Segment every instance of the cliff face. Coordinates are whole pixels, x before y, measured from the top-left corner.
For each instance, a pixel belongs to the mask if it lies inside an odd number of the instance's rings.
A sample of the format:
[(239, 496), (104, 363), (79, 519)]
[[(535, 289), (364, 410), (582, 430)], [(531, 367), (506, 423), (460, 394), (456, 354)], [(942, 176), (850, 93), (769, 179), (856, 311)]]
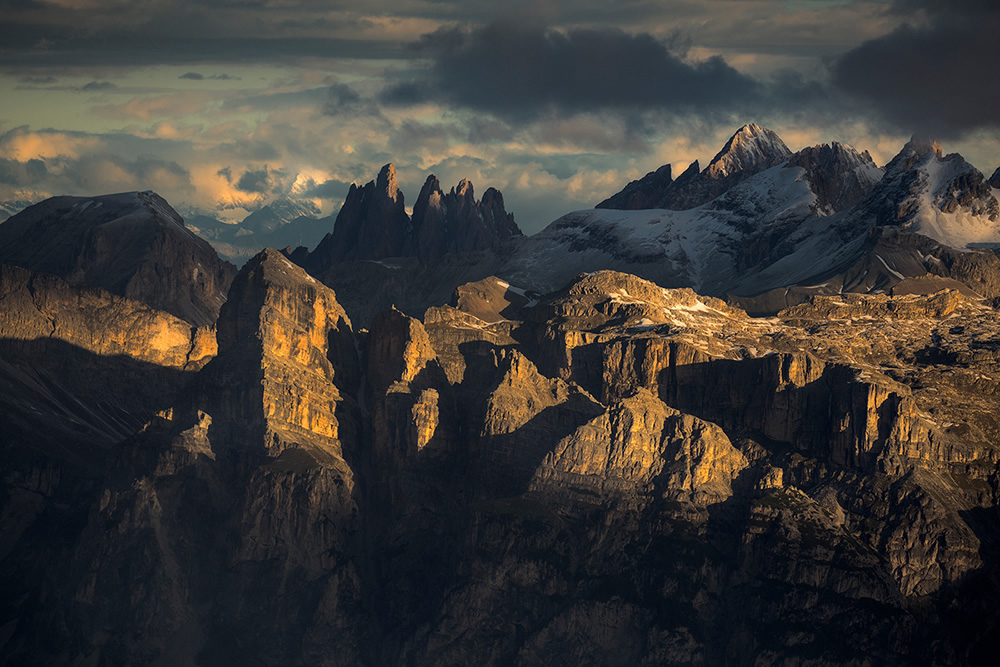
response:
[[(767, 319), (756, 319), (721, 301), (609, 271), (586, 274), (549, 296), (528, 295), (493, 277), (463, 287), (419, 321), (391, 308), (373, 318), (368, 332), (354, 332), (334, 293), (271, 250), (250, 261), (236, 278), (218, 322), (218, 351), (171, 406), (115, 447), (112, 462), (58, 546), (27, 536), (10, 540), (7, 572), (32, 571), (0, 620), (19, 619), (3, 649), (6, 656), (64, 662), (87, 657), (100, 665), (158, 661), (206, 664), (456, 664), (696, 664), (806, 662), (820, 656), (826, 664), (934, 662), (959, 665), (989, 654), (996, 624), (998, 433), (996, 393), (1000, 320), (993, 309), (956, 291), (920, 295), (819, 297)], [(26, 565), (40, 549), (65, 565)], [(40, 475), (34, 485), (61, 488), (61, 481)], [(14, 591), (13, 574), (0, 580)]]
[[(67, 603), (68, 624), (76, 628), (108, 628), (107, 638), (85, 650), (97, 651), (98, 661), (138, 663), (165, 656), (174, 661), (192, 662), (201, 651), (220, 664), (253, 656), (266, 661), (281, 660), (290, 651), (305, 660), (332, 645), (312, 646), (312, 634), (337, 634), (337, 660), (356, 658), (365, 623), (364, 614), (345, 616), (335, 610), (361, 606), (351, 539), (357, 528), (356, 481), (346, 457), (356, 454), (361, 442), (357, 396), (361, 375), (356, 339), (332, 292), (272, 249), (251, 260), (237, 277), (218, 323), (219, 355), (203, 368), (187, 391), (120, 447), (98, 502), (93, 505), (69, 560), (65, 585), (54, 586), (53, 599)], [(36, 635), (24, 637), (29, 654), (54, 656)], [(309, 621), (298, 622), (303, 595), (309, 600)], [(39, 623), (50, 621), (54, 606), (34, 618)], [(352, 628), (348, 633), (331, 629), (344, 622)], [(106, 539), (108, 527), (113, 525), (114, 539)]]

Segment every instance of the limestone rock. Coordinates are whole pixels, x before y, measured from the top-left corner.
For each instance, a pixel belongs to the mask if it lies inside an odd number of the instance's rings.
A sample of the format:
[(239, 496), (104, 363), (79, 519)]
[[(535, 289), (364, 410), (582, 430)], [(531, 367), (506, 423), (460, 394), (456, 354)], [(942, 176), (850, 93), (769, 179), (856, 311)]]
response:
[(731, 495), (731, 481), (747, 464), (743, 455), (732, 446), (724, 432), (718, 426), (679, 412), (667, 406), (646, 389), (640, 389), (633, 395), (611, 406), (607, 412), (577, 429), (575, 433), (559, 442), (540, 467), (532, 483), (532, 489), (548, 491), (553, 486), (575, 488), (600, 496), (625, 492), (651, 494), (662, 491), (666, 496), (696, 499), (701, 502), (721, 500)]
[(115, 295), (98, 288), (74, 287), (53, 276), (11, 266), (0, 265), (0, 304), (5, 314), (0, 320), (0, 338), (12, 341), (59, 340), (95, 354), (107, 356), (124, 355), (137, 360), (170, 368), (196, 370), (217, 353), (213, 327), (196, 328), (189, 323), (165, 312), (155, 310), (143, 303)]
[(340, 461), (340, 424), (336, 414), (344, 397), (357, 391), (360, 373), (357, 349), (349, 318), (337, 302), (333, 291), (321, 284), (275, 250), (266, 250), (245, 265), (233, 283), (229, 299), (220, 316), (218, 327), (219, 355), (216, 366), (222, 375), (244, 374), (245, 381), (256, 379), (247, 391), (262, 392), (260, 405), (262, 410), (253, 421), (267, 421), (262, 444), (273, 457), (289, 446), (305, 447), (318, 456), (317, 463), (325, 463), (327, 454)]
[[(819, 296), (767, 318), (754, 318), (722, 301), (609, 270), (582, 275), (555, 293), (535, 296), (492, 277), (461, 287), (450, 304), (427, 310), (423, 323), (393, 308), (372, 317), (370, 330), (355, 334), (334, 293), (273, 251), (265, 251), (237, 276), (218, 323), (218, 355), (196, 372), (184, 392), (132, 436), (108, 446), (107, 470), (85, 475), (49, 454), (5, 458), (0, 516), (0, 585), (18, 593), (0, 613), (11, 640), (0, 649), (5, 658), (126, 663), (407, 664), (689, 664), (896, 663), (964, 664), (989, 651), (997, 621), (997, 471), (1000, 464), (1000, 315), (991, 303), (958, 291)], [(47, 331), (62, 318), (55, 296), (40, 299), (8, 276), (1, 297), (24, 304), (23, 327)], [(207, 330), (192, 334), (192, 349), (205, 349)]]

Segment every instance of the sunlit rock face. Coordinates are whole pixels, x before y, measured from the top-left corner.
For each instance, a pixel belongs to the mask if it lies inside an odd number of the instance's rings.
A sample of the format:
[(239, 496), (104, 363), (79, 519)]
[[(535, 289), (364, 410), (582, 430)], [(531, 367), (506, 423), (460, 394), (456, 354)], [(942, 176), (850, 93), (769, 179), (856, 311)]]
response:
[[(158, 361), (129, 371), (148, 378), (183, 360), (184, 389), (155, 415), (105, 446), (109, 453), (99, 468), (50, 463), (55, 455), (44, 450), (4, 477), (4, 588), (18, 591), (0, 621), (17, 621), (2, 649), (6, 659), (51, 662), (222, 664), (528, 664), (569, 661), (591, 664), (704, 664), (804, 662), (820, 657), (829, 664), (934, 662), (965, 665), (990, 648), (996, 623), (997, 450), (1000, 317), (989, 302), (960, 292), (816, 296), (768, 318), (753, 318), (727, 302), (612, 270), (584, 274), (544, 296), (492, 276), (457, 288), (451, 300), (418, 318), (387, 308), (356, 332), (334, 292), (275, 251), (264, 251), (237, 274), (217, 323), (217, 350), (189, 328), (186, 348), (158, 331), (182, 331), (177, 319), (100, 291), (87, 292), (16, 270), (2, 273), (5, 331), (78, 340), (101, 330), (96, 320), (76, 322), (61, 304), (76, 298), (117, 313), (114, 327), (131, 327)], [(132, 355), (112, 337), (99, 349)]]
[(30, 207), (7, 220), (0, 228), (0, 262), (58, 276), (71, 284), (103, 288), (173, 314), (197, 325), (206, 325), (215, 321), (236, 268), (221, 260), (209, 244), (184, 226), (183, 220), (161, 197), (149, 191), (93, 197), (55, 197)]

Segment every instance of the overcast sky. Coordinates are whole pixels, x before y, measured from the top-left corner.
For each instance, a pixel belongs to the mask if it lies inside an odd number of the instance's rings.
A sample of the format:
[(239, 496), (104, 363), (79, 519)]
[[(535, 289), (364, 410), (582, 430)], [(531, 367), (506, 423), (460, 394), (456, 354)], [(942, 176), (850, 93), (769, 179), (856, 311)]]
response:
[(1000, 89), (995, 40), (1000, 31), (1000, 3), (995, 0), (704, 0), (513, 0), (372, 0), (363, 3), (315, 0), (0, 0), (0, 199), (153, 189), (178, 207), (241, 207), (219, 214), (237, 219), (256, 204), (292, 189), (312, 196), (325, 213), (338, 209), (350, 182), (367, 183), (385, 162), (394, 162), (409, 206), (429, 172), (449, 188), (465, 176), (481, 191), (497, 186), (524, 231), (533, 233), (565, 212), (591, 206), (648, 171), (670, 162), (677, 173), (697, 158), (704, 166), (733, 131), (750, 121), (775, 129), (792, 150), (837, 139), (867, 150), (883, 165), (914, 132), (931, 133), (989, 174), (1000, 164)]

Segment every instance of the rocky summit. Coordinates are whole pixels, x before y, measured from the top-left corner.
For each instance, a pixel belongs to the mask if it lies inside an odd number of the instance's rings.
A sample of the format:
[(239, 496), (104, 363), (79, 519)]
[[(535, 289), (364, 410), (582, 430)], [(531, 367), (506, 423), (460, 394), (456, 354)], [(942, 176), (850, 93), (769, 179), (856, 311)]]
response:
[[(111, 231), (79, 232), (69, 212), (15, 224), (17, 234), (59, 240), (30, 267), (0, 265), (0, 657), (3, 664), (182, 665), (730, 665), (994, 664), (1000, 640), (1000, 260), (990, 243), (997, 194), (979, 172), (932, 141), (915, 138), (883, 169), (852, 148), (836, 143), (790, 154), (766, 131), (748, 126), (727, 147), (709, 176), (736, 184), (691, 209), (604, 209), (568, 215), (534, 238), (520, 237), (496, 190), (477, 200), (467, 180), (446, 192), (429, 176), (409, 216), (391, 168), (347, 197), (342, 225), (311, 254), (262, 250), (231, 279), (210, 323), (193, 322), (145, 300), (56, 275), (47, 257), (70, 257), (85, 275), (90, 265), (74, 247)], [(147, 228), (140, 211), (99, 223), (126, 230)], [(636, 203), (669, 177), (667, 169), (629, 192)]]
[(186, 228), (182, 219), (161, 197), (151, 192), (135, 192), (96, 197), (55, 197), (29, 207), (0, 225), (0, 262), (58, 276), (71, 284), (103, 288), (120, 295), (144, 302), (155, 308), (169, 312), (197, 325), (215, 322), (236, 268), (221, 260), (208, 243)]

